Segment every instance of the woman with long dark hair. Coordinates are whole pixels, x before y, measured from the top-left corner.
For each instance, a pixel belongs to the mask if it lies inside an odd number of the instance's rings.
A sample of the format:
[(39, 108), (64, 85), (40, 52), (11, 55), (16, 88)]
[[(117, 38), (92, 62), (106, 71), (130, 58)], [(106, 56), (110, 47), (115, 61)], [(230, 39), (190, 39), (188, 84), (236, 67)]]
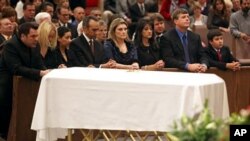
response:
[(137, 29), (136, 28), (134, 43), (137, 48), (138, 60), (139, 64), (143, 70), (158, 70), (162, 69), (165, 65), (163, 61), (161, 60), (160, 55), (159, 47), (155, 38), (155, 34), (153, 30), (154, 29), (153, 25), (152, 20), (144, 18), (138, 22)]
[(76, 57), (73, 52), (69, 49), (69, 45), (71, 41), (71, 37), (72, 37), (70, 29), (66, 27), (62, 26), (57, 29), (58, 37), (57, 42), (58, 40), (56, 51), (59, 57), (63, 64), (64, 64), (68, 67), (79, 66), (79, 62), (78, 64)]
[(208, 20), (207, 25), (208, 29), (219, 29), (224, 32), (229, 32), (229, 28), (228, 30), (229, 24), (229, 19), (230, 17), (229, 12), (227, 12), (226, 6), (224, 0), (214, 0), (212, 5), (212, 9), (210, 11), (208, 15)]

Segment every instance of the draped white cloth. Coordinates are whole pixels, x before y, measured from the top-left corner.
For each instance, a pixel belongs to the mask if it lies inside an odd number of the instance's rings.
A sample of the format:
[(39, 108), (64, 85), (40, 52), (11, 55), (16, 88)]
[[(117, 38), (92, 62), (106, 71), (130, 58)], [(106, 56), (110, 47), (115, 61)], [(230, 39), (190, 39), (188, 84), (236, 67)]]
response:
[(228, 102), (226, 89), (224, 81), (214, 74), (186, 73), (174, 72), (134, 71), (110, 69), (82, 68), (67, 68), (54, 70), (48, 74), (42, 79), (34, 113), (32, 124), (32, 129), (37, 131), (37, 141), (50, 141), (59, 138), (64, 138), (67, 134), (67, 128), (103, 129), (116, 130), (151, 131), (171, 131), (174, 120), (180, 119), (183, 114), (191, 116), (202, 110), (205, 99), (209, 98), (209, 106), (216, 117), (224, 118), (229, 116)]

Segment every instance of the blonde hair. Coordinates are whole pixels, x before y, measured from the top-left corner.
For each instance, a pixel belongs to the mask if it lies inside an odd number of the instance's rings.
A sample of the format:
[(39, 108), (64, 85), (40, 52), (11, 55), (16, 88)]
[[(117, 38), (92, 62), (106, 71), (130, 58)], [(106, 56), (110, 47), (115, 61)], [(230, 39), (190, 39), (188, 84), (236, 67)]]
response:
[(192, 12), (193, 10), (198, 8), (201, 9), (202, 9), (202, 7), (200, 3), (198, 2), (194, 2), (192, 6), (191, 4), (191, 8)]
[[(53, 49), (56, 48), (57, 42), (57, 37), (56, 26), (50, 21), (45, 21), (41, 23), (38, 28), (38, 41), (41, 48), (47, 48), (49, 47)], [(55, 33), (55, 35), (50, 43), (49, 39), (49, 35), (51, 31), (54, 31)]]
[[(125, 21), (125, 20), (121, 18), (117, 18), (113, 20), (110, 25), (108, 33), (108, 38), (111, 39), (117, 44), (117, 37), (116, 39), (115, 31), (118, 26), (122, 24), (125, 24), (128, 28), (128, 25)], [(126, 41), (130, 41), (129, 36), (128, 38), (128, 34), (127, 37)]]

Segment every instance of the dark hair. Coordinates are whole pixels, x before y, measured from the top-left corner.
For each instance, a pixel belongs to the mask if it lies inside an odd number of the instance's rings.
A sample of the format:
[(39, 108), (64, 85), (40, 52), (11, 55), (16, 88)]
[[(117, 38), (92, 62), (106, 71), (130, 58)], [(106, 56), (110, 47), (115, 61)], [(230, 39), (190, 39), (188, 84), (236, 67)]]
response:
[[(212, 11), (213, 11), (215, 15), (217, 15), (221, 17), (229, 20), (230, 16), (227, 11), (225, 1), (224, 0), (214, 0), (212, 4)], [(217, 1), (219, 1), (223, 4), (223, 8), (222, 11), (218, 11), (216, 8), (216, 5)]]
[(46, 11), (47, 6), (53, 7), (54, 9), (54, 5), (50, 2), (46, 2), (48, 1), (44, 2), (41, 4), (41, 11)]
[(17, 18), (17, 14), (14, 8), (10, 6), (7, 6), (3, 8), (2, 11), (2, 18), (9, 18), (13, 16), (16, 16)]
[(66, 34), (64, 33), (70, 32), (70, 29), (64, 26), (59, 27), (57, 30), (59, 39), (60, 38), (62, 37)]
[(98, 22), (98, 19), (94, 16), (89, 15), (89, 16), (84, 17), (82, 21), (82, 27), (84, 28), (85, 27), (89, 27), (89, 24), (90, 20), (93, 20)]
[(189, 14), (187, 10), (182, 8), (179, 8), (177, 9), (173, 12), (171, 16), (172, 20), (177, 20), (178, 19), (180, 14)]
[(154, 16), (150, 17), (155, 21), (155, 20), (160, 21), (165, 21), (164, 17), (159, 13), (156, 13), (152, 15)]
[(142, 32), (145, 26), (148, 25), (152, 28), (152, 36), (149, 40), (150, 46), (155, 47), (153, 48), (158, 48), (158, 45), (155, 39), (154, 26), (153, 21), (148, 18), (143, 18), (141, 19), (140, 19), (137, 25), (137, 27), (135, 33), (135, 37), (134, 42), (135, 46), (140, 47), (145, 46), (143, 45), (142, 36)]
[(61, 9), (68, 9), (69, 11), (69, 8), (62, 6), (57, 6), (56, 11), (57, 14), (61, 14)]
[(27, 6), (36, 6), (31, 2), (26, 2), (25, 4), (24, 2), (23, 9), (24, 10), (28, 9), (27, 8)]
[(34, 22), (26, 22), (24, 23), (19, 26), (18, 32), (17, 36), (18, 34), (18, 37), (21, 37), (22, 34), (27, 35), (29, 34), (30, 30), (30, 29), (34, 29), (37, 30), (38, 28), (38, 24)]
[(218, 36), (222, 36), (222, 34), (220, 30), (218, 29), (212, 29), (208, 31), (207, 37), (208, 41), (212, 41), (214, 37)]
[(240, 0), (240, 4), (242, 4), (244, 0)]

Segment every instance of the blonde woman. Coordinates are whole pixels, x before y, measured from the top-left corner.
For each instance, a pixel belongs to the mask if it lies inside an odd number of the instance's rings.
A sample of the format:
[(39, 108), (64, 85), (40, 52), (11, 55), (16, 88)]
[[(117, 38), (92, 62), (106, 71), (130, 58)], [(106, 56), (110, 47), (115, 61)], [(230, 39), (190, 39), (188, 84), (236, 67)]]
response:
[(139, 69), (139, 65), (137, 62), (137, 53), (136, 49), (133, 44), (129, 41), (127, 30), (128, 26), (126, 22), (121, 18), (116, 18), (118, 19), (113, 20), (109, 28), (108, 36), (108, 40), (104, 43), (104, 47), (106, 59), (110, 60), (110, 59), (115, 61), (116, 63), (116, 68), (121, 69)]
[(52, 22), (48, 21), (44, 21), (39, 25), (38, 32), (38, 41), (40, 48), (40, 53), (44, 64), (48, 69), (59, 68), (66, 66), (62, 64), (60, 59), (58, 57), (55, 51), (55, 50), (57, 43), (57, 34), (55, 25)]
[(207, 23), (207, 16), (202, 14), (202, 7), (199, 2), (194, 2), (194, 3), (191, 8), (194, 14), (191, 16), (190, 17), (190, 28), (192, 29), (195, 27), (193, 26), (199, 25), (197, 26), (202, 25), (206, 25)]
[(96, 34), (96, 40), (99, 41), (103, 46), (104, 44), (104, 43), (107, 38), (107, 25), (105, 21), (104, 20), (100, 20), (98, 21), (99, 25), (99, 29)]

